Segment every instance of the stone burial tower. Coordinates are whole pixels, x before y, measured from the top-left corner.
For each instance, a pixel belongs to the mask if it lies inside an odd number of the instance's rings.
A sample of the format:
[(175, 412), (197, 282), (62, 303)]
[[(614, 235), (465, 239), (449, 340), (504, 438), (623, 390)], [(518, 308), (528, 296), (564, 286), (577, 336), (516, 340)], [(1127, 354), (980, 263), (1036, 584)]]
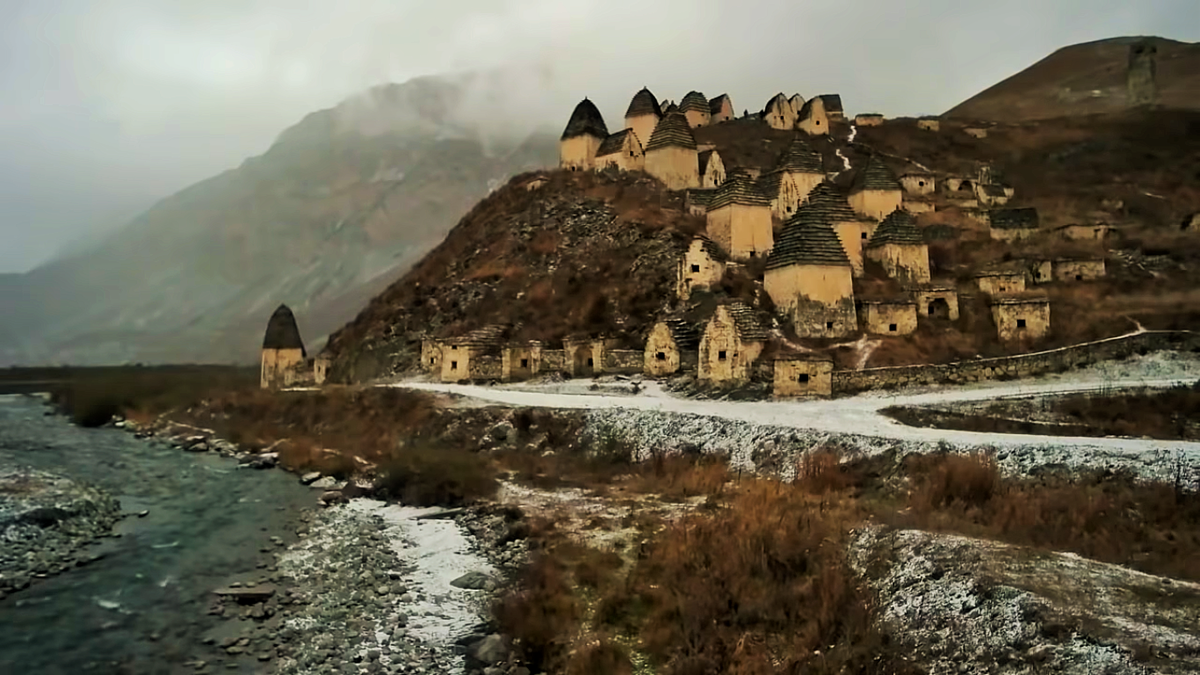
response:
[(1127, 93), (1129, 106), (1144, 106), (1157, 104), (1158, 92), (1156, 77), (1157, 48), (1152, 39), (1147, 38), (1138, 40), (1130, 45), (1128, 57), (1127, 80)]

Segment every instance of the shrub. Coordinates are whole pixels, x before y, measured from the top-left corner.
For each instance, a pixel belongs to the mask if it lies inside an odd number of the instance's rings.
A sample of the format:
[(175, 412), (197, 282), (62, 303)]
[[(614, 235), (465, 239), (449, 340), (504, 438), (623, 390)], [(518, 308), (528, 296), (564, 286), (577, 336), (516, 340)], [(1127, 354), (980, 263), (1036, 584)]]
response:
[(381, 477), (376, 486), (384, 489), (390, 497), (411, 505), (424, 506), (438, 505), (457, 506), (494, 495), (497, 485), (494, 472), (486, 459), (478, 454), (462, 449), (440, 448), (420, 446), (399, 450), (380, 465)]
[(550, 671), (563, 660), (566, 644), (578, 624), (580, 613), (562, 565), (549, 556), (536, 555), (523, 575), (518, 590), (505, 595), (494, 604), (493, 613), (502, 631), (513, 638), (515, 651), (535, 670)]
[(924, 474), (912, 497), (913, 506), (919, 510), (928, 511), (954, 505), (976, 507), (986, 504), (1001, 487), (1000, 475), (995, 460), (989, 455), (981, 452), (968, 455), (951, 454), (935, 459), (936, 463), (932, 470)]
[(567, 675), (632, 675), (633, 666), (625, 649), (618, 644), (607, 638), (600, 638), (592, 643), (579, 649), (571, 658), (566, 669)]

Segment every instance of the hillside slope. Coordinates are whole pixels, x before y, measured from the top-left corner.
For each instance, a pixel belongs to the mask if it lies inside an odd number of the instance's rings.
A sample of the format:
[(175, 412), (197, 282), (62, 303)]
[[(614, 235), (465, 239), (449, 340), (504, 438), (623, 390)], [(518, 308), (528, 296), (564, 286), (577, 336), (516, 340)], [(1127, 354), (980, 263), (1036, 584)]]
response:
[[(1128, 108), (1126, 77), (1129, 44), (1141, 38), (1121, 37), (1069, 46), (1058, 50), (1022, 71), (1000, 82), (947, 111), (943, 116), (952, 118), (1014, 122), (1067, 116), (1117, 112)], [(1200, 44), (1180, 42), (1161, 38), (1152, 38), (1157, 50), (1157, 78), (1161, 105), (1168, 108), (1200, 110)]]
[(543, 176), (549, 181), (531, 191), (527, 186), (536, 176), (520, 176), (479, 203), (424, 260), (370, 303), (354, 321), (330, 336), (329, 348), (334, 358), (330, 376), (339, 381), (361, 381), (414, 367), (419, 356), (421, 335), (450, 338), (493, 323), (516, 324), (515, 338), (554, 342), (572, 334), (618, 334), (636, 346), (663, 308), (672, 302), (678, 257), (694, 234), (704, 230), (704, 219), (684, 213), (680, 194), (663, 191), (661, 184), (643, 174), (576, 173), (555, 171)]
[(354, 311), (432, 247), (477, 200), (512, 175), (554, 162), (557, 152), (554, 133), (538, 133), (522, 141), (491, 141), (461, 115), (468, 93), (463, 81), (423, 77), (403, 84), (382, 86), (330, 109), (315, 112), (282, 133), (266, 153), (167, 198), (88, 252), (52, 262), (6, 283), (5, 329), (0, 330), (0, 364), (60, 362), (80, 364), (125, 362), (250, 361), (256, 358), (264, 317), (282, 301), (296, 310), (304, 337), (311, 345), (354, 316)]

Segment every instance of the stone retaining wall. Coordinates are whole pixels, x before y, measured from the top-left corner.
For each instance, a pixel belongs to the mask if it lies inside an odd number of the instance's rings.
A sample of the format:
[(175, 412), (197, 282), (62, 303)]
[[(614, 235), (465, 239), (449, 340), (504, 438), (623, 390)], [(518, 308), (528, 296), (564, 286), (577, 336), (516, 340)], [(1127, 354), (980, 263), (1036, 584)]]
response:
[(645, 355), (643, 350), (622, 350), (613, 349), (605, 351), (605, 360), (603, 368), (603, 373), (630, 374), (640, 373), (644, 370)]
[(1033, 353), (944, 364), (889, 367), (834, 372), (832, 386), (834, 395), (849, 394), (862, 391), (898, 388), (917, 385), (958, 384), (991, 380), (1003, 380), (1031, 377), (1085, 366), (1102, 361), (1122, 359), (1132, 355), (1161, 350), (1179, 350), (1200, 351), (1200, 334), (1188, 331), (1149, 331), (1140, 333)]

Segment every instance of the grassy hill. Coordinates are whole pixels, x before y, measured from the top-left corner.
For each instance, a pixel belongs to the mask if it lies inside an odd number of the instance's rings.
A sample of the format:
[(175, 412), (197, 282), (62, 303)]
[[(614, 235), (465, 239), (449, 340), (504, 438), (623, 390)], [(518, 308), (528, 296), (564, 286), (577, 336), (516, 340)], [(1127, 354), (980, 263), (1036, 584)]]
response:
[[(1064, 47), (1031, 66), (983, 91), (946, 112), (943, 116), (950, 118), (1015, 122), (1068, 116), (1118, 112), (1127, 109), (1126, 78), (1129, 45), (1140, 38), (1120, 37)], [(1160, 93), (1160, 104), (1166, 108), (1200, 110), (1200, 44), (1180, 42), (1161, 38), (1151, 38), (1157, 49), (1157, 77)]]

